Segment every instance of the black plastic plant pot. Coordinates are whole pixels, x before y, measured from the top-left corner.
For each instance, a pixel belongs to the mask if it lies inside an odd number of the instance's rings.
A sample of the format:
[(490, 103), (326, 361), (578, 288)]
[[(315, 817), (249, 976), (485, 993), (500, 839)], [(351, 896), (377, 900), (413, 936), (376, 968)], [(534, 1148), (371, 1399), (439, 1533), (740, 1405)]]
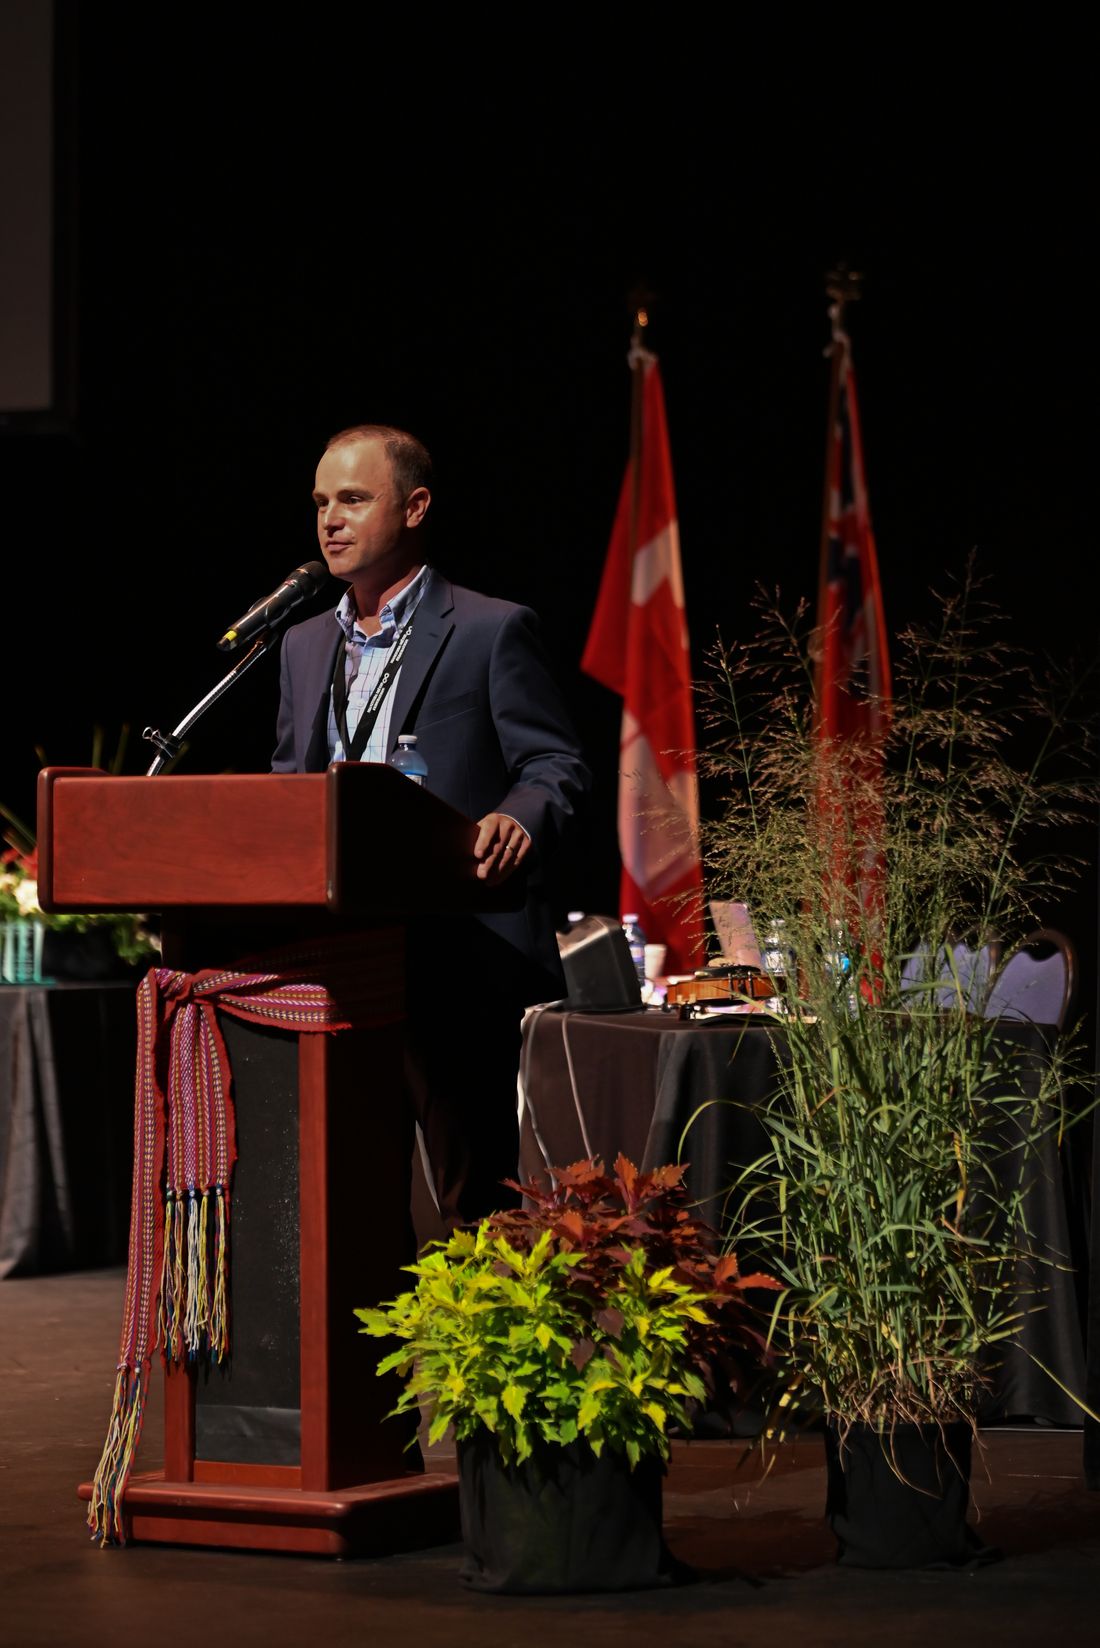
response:
[(957, 1567), (992, 1560), (1000, 1554), (982, 1544), (967, 1523), (971, 1461), (972, 1431), (964, 1421), (940, 1427), (899, 1424), (888, 1434), (857, 1422), (846, 1432), (842, 1447), (835, 1422), (830, 1420), (825, 1431), (827, 1474), (826, 1517), (838, 1541), (837, 1561), (843, 1565), (867, 1568)]
[(555, 1594), (609, 1592), (667, 1586), (691, 1576), (668, 1552), (662, 1535), (662, 1461), (655, 1457), (641, 1460), (632, 1472), (624, 1456), (606, 1448), (598, 1459), (585, 1444), (544, 1448), (522, 1463), (503, 1464), (494, 1436), (486, 1430), (457, 1445), (460, 1511), (465, 1554), (460, 1576), (463, 1585), (478, 1591), (514, 1594)]

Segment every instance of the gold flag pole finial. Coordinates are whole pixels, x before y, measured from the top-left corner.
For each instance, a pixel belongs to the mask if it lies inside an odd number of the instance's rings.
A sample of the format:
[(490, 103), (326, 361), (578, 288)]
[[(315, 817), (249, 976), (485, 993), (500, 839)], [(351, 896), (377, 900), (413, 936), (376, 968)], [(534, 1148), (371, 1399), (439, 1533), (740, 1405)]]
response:
[(862, 294), (863, 273), (859, 271), (852, 270), (842, 261), (826, 274), (826, 292), (832, 298), (839, 301), (858, 300)]
[(630, 363), (633, 369), (639, 350), (646, 354), (645, 334), (650, 322), (652, 310), (656, 301), (656, 294), (646, 282), (637, 282), (628, 295), (628, 310), (632, 318), (632, 328), (630, 358)]
[(832, 354), (837, 342), (848, 342), (844, 327), (844, 313), (848, 303), (858, 301), (862, 295), (863, 273), (849, 268), (843, 261), (827, 273), (825, 285), (829, 304), (828, 313), (831, 325), (831, 340), (826, 349), (826, 354)]

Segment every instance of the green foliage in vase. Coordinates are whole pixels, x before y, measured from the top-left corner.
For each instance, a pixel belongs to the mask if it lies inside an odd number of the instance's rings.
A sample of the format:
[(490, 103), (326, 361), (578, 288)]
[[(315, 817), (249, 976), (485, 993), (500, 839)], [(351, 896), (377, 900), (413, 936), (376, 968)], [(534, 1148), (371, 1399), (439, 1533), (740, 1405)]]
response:
[[(763, 598), (761, 628), (751, 646), (713, 651), (704, 769), (718, 798), (703, 837), (712, 895), (749, 903), (759, 930), (778, 921), (792, 960), (774, 1020), (777, 1088), (761, 1115), (769, 1148), (731, 1184), (728, 1208), (739, 1241), (763, 1241), (786, 1290), (775, 1313), (775, 1345), (795, 1386), (812, 1387), (841, 1427), (858, 1420), (888, 1429), (900, 1421), (943, 1423), (973, 1414), (1003, 1346), (1019, 1332), (1027, 1309), (1041, 1308), (1044, 1268), (1065, 1260), (1041, 1250), (1027, 1212), (1038, 1146), (1091, 1106), (1093, 1087), (1074, 1031), (1047, 1035), (1046, 1049), (982, 1015), (998, 966), (1076, 873), (1062, 839), (1050, 850), (1047, 835), (1095, 818), (1095, 717), (1081, 679), (1042, 679), (1001, 641), (998, 614), (983, 598), (971, 565), (958, 588), (940, 600), (936, 624), (902, 633), (894, 663), (895, 689), (882, 746), (822, 737), (814, 715), (814, 636), (802, 606), (792, 620)], [(990, 977), (974, 983), (953, 964), (960, 941), (994, 958)]]
[(365, 1334), (401, 1342), (378, 1363), (379, 1375), (395, 1370), (407, 1378), (396, 1412), (415, 1410), (423, 1399), (431, 1413), (430, 1440), (438, 1441), (451, 1426), (460, 1441), (484, 1427), (495, 1436), (504, 1461), (527, 1459), (536, 1447), (585, 1441), (598, 1456), (605, 1446), (624, 1454), (632, 1466), (643, 1456), (668, 1457), (670, 1425), (688, 1426), (690, 1404), (706, 1399), (705, 1364), (726, 1322), (739, 1317), (745, 1367), (766, 1357), (763, 1335), (750, 1327), (750, 1290), (776, 1286), (768, 1276), (741, 1277), (735, 1257), (704, 1246), (702, 1229), (684, 1211), (681, 1166), (642, 1175), (621, 1156), (611, 1177), (594, 1161), (555, 1171), (551, 1193), (531, 1184), (528, 1207), (492, 1217), (429, 1247), (410, 1269), (416, 1288), (375, 1309), (357, 1310)]

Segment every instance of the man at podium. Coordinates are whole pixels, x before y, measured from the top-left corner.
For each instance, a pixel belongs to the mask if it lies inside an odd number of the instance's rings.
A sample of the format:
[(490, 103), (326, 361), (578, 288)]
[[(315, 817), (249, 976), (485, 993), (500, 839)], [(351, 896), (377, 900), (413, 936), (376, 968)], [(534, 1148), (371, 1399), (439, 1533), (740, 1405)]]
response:
[(523, 872), (522, 893), (506, 911), (413, 924), (409, 934), (407, 1086), (426, 1151), (442, 1227), (478, 1219), (509, 1199), (499, 1181), (517, 1172), (516, 1081), (523, 1007), (565, 994), (554, 927), (545, 891), (547, 871), (591, 783), (578, 739), (539, 638), (537, 617), (529, 609), (454, 585), (430, 565), (425, 542), (432, 487), (431, 457), (416, 436), (389, 426), (360, 424), (332, 436), (317, 466), (314, 491), (319, 545), (330, 572), (348, 586), (338, 606), (292, 627), (283, 638), (275, 772), (315, 772), (341, 760), (387, 762), (401, 734), (415, 734), (429, 790), (478, 823), (478, 875), (492, 888)]

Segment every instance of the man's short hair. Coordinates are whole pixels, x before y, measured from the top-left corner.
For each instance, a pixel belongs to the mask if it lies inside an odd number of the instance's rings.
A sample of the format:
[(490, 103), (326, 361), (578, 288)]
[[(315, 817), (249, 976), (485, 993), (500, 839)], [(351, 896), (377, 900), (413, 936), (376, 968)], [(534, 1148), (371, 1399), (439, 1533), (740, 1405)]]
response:
[(369, 439), (379, 440), (384, 446), (398, 490), (406, 498), (418, 487), (432, 488), (432, 459), (426, 447), (412, 434), (396, 427), (376, 424), (361, 424), (344, 429), (331, 436), (326, 445), (325, 450)]

